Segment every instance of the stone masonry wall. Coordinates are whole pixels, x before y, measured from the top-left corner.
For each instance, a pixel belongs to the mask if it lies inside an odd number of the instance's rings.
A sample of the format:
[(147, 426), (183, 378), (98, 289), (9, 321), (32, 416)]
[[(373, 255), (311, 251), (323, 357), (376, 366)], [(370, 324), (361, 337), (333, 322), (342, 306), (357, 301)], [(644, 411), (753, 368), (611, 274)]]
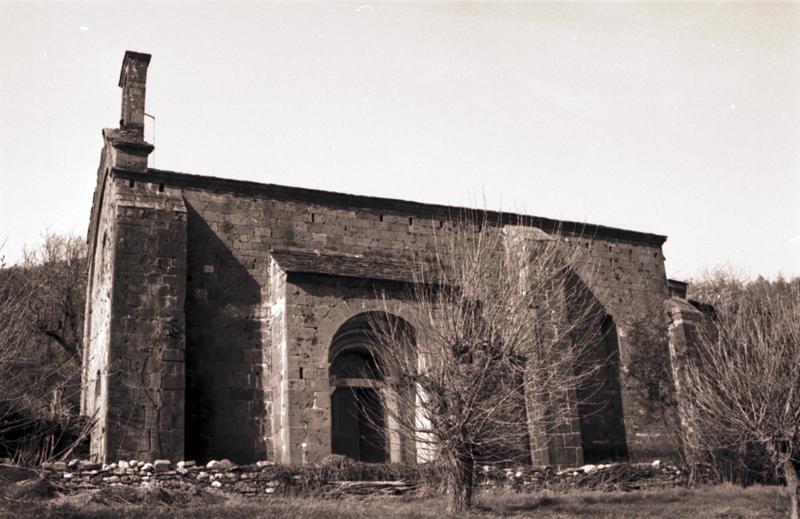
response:
[(669, 319), (669, 333), (668, 337), (670, 361), (677, 405), (677, 413), (681, 427), (681, 438), (685, 455), (690, 455), (686, 446), (696, 445), (696, 431), (693, 426), (695, 410), (692, 403), (686, 395), (686, 368), (693, 353), (692, 349), (697, 347), (699, 338), (703, 332), (702, 328), (706, 325), (707, 316), (683, 297), (672, 297), (663, 303)]
[[(348, 319), (366, 312), (387, 312), (401, 318), (410, 319), (403, 287), (396, 283), (312, 275), (289, 275), (283, 290), (285, 302), (281, 315), (280, 326), (283, 331), (273, 336), (280, 336), (283, 341), (272, 344), (282, 358), (281, 369), (275, 372), (273, 386), (282, 388), (281, 404), (286, 406), (281, 413), (285, 421), (281, 429), (276, 430), (275, 443), (282, 445), (283, 463), (318, 463), (331, 453), (331, 395), (333, 390), (329, 381), (329, 347), (337, 331)], [(387, 441), (390, 462), (416, 462), (416, 451), (413, 445), (403, 443), (403, 439), (390, 431)], [(273, 327), (278, 328), (278, 321), (273, 321)], [(375, 297), (382, 293), (381, 301)]]
[(103, 190), (99, 195), (104, 199), (95, 234), (97, 242), (92, 259), (88, 282), (84, 330), (84, 350), (82, 356), (83, 369), (82, 380), (81, 408), (84, 415), (92, 417), (97, 421), (97, 433), (92, 435), (90, 450), (101, 457), (105, 456), (105, 433), (107, 413), (108, 375), (108, 350), (110, 342), (111, 314), (116, 236), (116, 227), (113, 223), (115, 212), (113, 197), (108, 191)]
[(270, 347), (264, 373), (263, 381), (265, 389), (265, 406), (268, 410), (269, 421), (269, 429), (264, 429), (264, 434), (272, 437), (264, 440), (273, 447), (271, 454), (275, 453), (273, 460), (282, 463), (290, 463), (292, 451), (288, 438), (290, 427), (288, 423), (288, 412), (289, 408), (288, 395), (289, 374), (288, 369), (288, 342), (286, 326), (286, 274), (273, 260), (270, 264), (270, 291), (269, 304), (271, 321), (270, 332)]
[(638, 321), (645, 320), (661, 328), (666, 335), (666, 319), (661, 304), (668, 296), (663, 254), (660, 246), (605, 240), (591, 240), (582, 237), (568, 240), (576, 246), (585, 248), (590, 259), (582, 275), (592, 292), (616, 325), (619, 361), (621, 400), (624, 417), (628, 453), (631, 458), (643, 460), (658, 457), (674, 457), (675, 447), (668, 432), (664, 430), (663, 425), (652, 421), (647, 417), (638, 381), (628, 374), (633, 350), (654, 346), (650, 344), (636, 344), (629, 340), (628, 330)]
[(185, 349), (185, 322), (184, 318), (186, 257), (186, 213), (179, 191), (156, 184), (114, 179), (113, 194), (115, 201), (115, 256), (113, 278), (113, 292), (107, 394), (108, 406), (105, 435), (108, 447), (104, 458), (133, 457), (143, 459), (183, 456), (185, 383), (184, 353)]
[[(219, 181), (151, 169), (147, 173), (115, 172), (122, 189), (132, 179), (182, 195), (186, 208), (186, 352), (187, 378), (186, 401), (186, 456), (200, 460), (224, 456), (240, 463), (262, 458), (280, 459), (279, 446), (275, 444), (279, 414), (273, 387), (279, 358), (272, 344), (277, 335), (271, 324), (275, 316), (270, 288), (270, 249), (299, 249), (376, 258), (410, 258), (414, 253), (434, 251), (436, 233), (447, 232), (448, 215), (440, 208), (362, 198), (285, 188)], [(666, 298), (666, 280), (659, 238), (635, 239), (623, 233), (588, 232), (568, 239), (569, 246), (584, 248), (589, 259), (590, 289), (617, 323), (622, 377), (622, 400), (629, 451), (634, 458), (646, 457), (666, 449), (657, 424), (647, 423), (640, 413), (634, 385), (625, 375), (630, 349), (639, 346), (626, 342), (626, 323), (648, 308), (648, 300)], [(293, 463), (303, 458), (289, 455)], [(315, 346), (326, 350), (327, 342)]]

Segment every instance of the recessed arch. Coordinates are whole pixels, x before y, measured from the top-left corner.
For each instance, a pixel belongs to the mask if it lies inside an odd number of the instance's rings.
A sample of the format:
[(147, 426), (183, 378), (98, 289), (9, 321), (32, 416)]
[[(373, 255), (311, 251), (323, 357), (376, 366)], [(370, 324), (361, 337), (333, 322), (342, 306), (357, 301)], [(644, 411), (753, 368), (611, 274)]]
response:
[(393, 405), (390, 391), (383, 382), (384, 373), (380, 366), (380, 348), (374, 331), (376, 323), (386, 319), (399, 329), (413, 333), (413, 328), (408, 322), (397, 316), (386, 312), (361, 312), (348, 319), (334, 332), (329, 349), (329, 377), (331, 392), (331, 453), (348, 456), (359, 461), (371, 462), (400, 461), (401, 455), (399, 436), (393, 426), (392, 413), (387, 406)]

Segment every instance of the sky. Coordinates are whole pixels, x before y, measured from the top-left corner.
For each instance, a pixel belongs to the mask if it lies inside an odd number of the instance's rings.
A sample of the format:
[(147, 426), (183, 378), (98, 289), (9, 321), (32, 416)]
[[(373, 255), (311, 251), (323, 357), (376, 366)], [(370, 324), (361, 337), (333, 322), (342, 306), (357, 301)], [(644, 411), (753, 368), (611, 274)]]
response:
[(720, 265), (750, 276), (800, 276), (800, 4), (734, 3), (164, 3), (0, 3), (0, 241), (7, 264), (18, 260), (24, 244), (36, 244), (44, 231), (86, 234), (104, 127), (117, 127), (120, 108), (119, 70), (125, 49), (153, 54), (148, 74), (146, 111), (157, 119), (146, 134), (156, 147), (150, 166), (173, 171), (444, 204), (479, 206), (668, 235), (664, 249), (668, 276), (684, 280)]

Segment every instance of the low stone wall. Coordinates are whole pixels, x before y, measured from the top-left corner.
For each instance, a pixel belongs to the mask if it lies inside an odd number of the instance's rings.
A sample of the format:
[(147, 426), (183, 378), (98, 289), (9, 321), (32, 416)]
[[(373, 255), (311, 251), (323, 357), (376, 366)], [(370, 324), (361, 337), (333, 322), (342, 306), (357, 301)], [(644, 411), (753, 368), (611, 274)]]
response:
[(155, 486), (178, 488), (184, 487), (209, 488), (246, 495), (267, 495), (277, 493), (283, 495), (324, 492), (336, 488), (341, 481), (395, 481), (403, 492), (417, 487), (420, 480), (420, 472), (416, 467), (401, 465), (354, 463), (333, 463), (298, 467), (279, 465), (265, 461), (250, 465), (237, 465), (226, 459), (211, 461), (204, 465), (198, 465), (192, 461), (183, 461), (173, 464), (168, 460), (157, 460), (153, 463), (133, 461), (121, 461), (107, 465), (81, 461), (48, 463), (42, 466), (43, 477), (55, 485), (65, 494), (114, 486)]
[[(153, 463), (122, 461), (106, 465), (79, 461), (50, 463), (42, 466), (44, 478), (67, 494), (115, 486), (205, 489), (212, 489), (249, 496), (270, 495), (330, 494), (401, 493), (412, 491), (436, 491), (441, 485), (433, 467), (392, 464), (370, 464), (345, 461), (307, 466), (285, 466), (263, 461), (253, 465), (236, 465), (227, 460), (212, 461), (205, 465), (184, 461), (173, 464), (167, 460), (158, 460)], [(533, 491), (548, 490), (558, 492), (574, 490), (626, 491), (688, 485), (688, 474), (680, 468), (658, 462), (634, 464), (589, 465), (558, 471), (550, 467), (538, 468), (529, 467), (503, 468), (480, 466), (476, 475), (478, 488), (489, 492), (500, 490)]]

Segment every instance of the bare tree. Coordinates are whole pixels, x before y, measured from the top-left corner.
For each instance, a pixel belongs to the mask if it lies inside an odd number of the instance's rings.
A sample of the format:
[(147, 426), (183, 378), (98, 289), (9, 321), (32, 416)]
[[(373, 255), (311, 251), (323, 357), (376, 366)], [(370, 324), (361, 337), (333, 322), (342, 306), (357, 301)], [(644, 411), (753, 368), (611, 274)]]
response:
[(78, 400), (80, 389), (80, 359), (85, 283), (85, 248), (82, 240), (72, 237), (47, 234), (39, 247), (25, 251), (21, 263), (13, 266), (0, 265), (0, 453), (25, 463), (37, 463), (61, 453), (81, 435), (82, 423), (78, 416)]
[(502, 459), (514, 445), (527, 447), (532, 438), (528, 423), (541, 430), (552, 429), (576, 412), (578, 389), (584, 386), (598, 367), (582, 362), (591, 346), (596, 343), (604, 313), (578, 273), (586, 277), (590, 270), (581, 257), (580, 250), (559, 234), (549, 235), (529, 226), (504, 227), (487, 224), (487, 215), (480, 214), (449, 222), (449, 230), (438, 234), (433, 258), (421, 256), (415, 263), (410, 296), (413, 330), (396, 319), (375, 319), (372, 326), (376, 336), (376, 364), (382, 376), (371, 378), (388, 388), (393, 403), (385, 411), (401, 435), (433, 454), (446, 482), (449, 496), (448, 507), (452, 513), (471, 507), (476, 463), (484, 459)]
[(30, 293), (28, 313), (33, 331), (50, 340), (64, 351), (69, 357), (79, 357), (83, 330), (83, 318), (86, 284), (86, 249), (84, 240), (75, 236), (46, 233), (42, 243), (37, 248), (25, 250), (21, 267), (25, 272), (26, 284)]
[(721, 296), (713, 298), (714, 312), (711, 324), (699, 334), (697, 347), (687, 368), (687, 391), (693, 406), (692, 420), (697, 432), (695, 439), (697, 448), (709, 450), (728, 447), (734, 449), (743, 446), (757, 446), (765, 451), (774, 466), (785, 478), (791, 502), (791, 518), (798, 519), (798, 493), (800, 489), (800, 414), (800, 282), (779, 283), (774, 287), (762, 281), (747, 284), (726, 278), (720, 290), (710, 292)]

